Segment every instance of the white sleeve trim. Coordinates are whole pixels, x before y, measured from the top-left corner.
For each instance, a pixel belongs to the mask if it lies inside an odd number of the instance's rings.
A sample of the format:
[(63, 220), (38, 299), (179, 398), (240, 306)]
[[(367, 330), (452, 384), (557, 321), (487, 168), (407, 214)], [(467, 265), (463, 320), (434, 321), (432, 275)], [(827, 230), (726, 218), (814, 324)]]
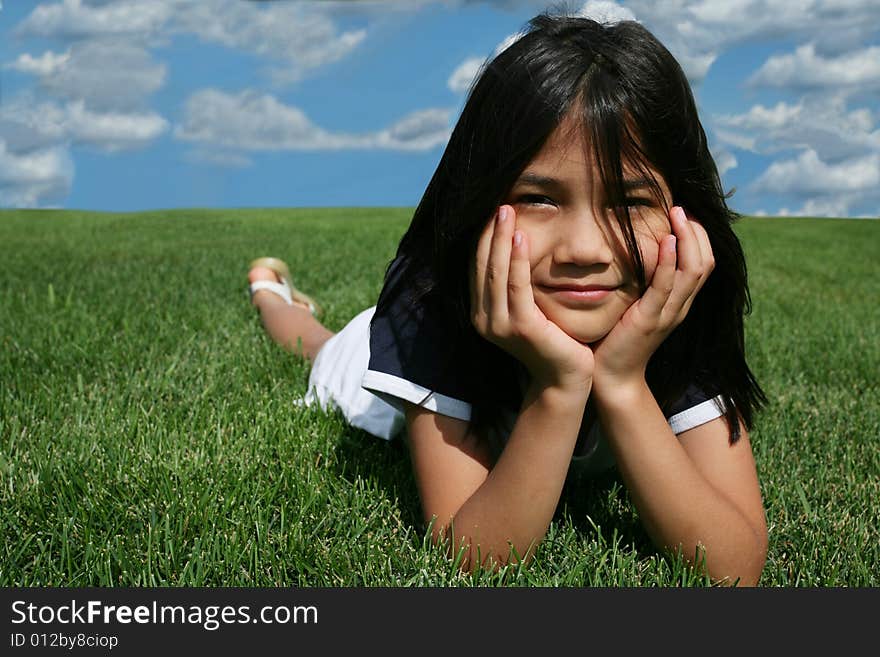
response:
[(399, 410), (403, 410), (400, 399), (408, 401), (440, 414), (467, 421), (471, 418), (472, 405), (464, 401), (437, 393), (400, 377), (377, 371), (367, 370), (362, 378), (362, 387), (372, 392), (377, 393), (390, 404)]
[(679, 434), (683, 432), (722, 416), (725, 410), (724, 400), (720, 395), (712, 399), (705, 401), (672, 416), (667, 420), (669, 425), (675, 434)]

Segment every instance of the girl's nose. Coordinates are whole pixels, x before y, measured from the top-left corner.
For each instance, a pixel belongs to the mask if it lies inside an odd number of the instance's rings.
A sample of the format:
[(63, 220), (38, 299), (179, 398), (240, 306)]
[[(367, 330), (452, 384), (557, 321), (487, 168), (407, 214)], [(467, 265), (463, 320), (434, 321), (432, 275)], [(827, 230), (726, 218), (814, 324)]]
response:
[(587, 266), (599, 264), (607, 265), (612, 263), (614, 258), (614, 252), (611, 246), (612, 230), (609, 221), (615, 221), (613, 217), (605, 218), (597, 215), (596, 211), (582, 211), (573, 214), (564, 221), (558, 224), (560, 229), (557, 236), (554, 258), (557, 264), (573, 264), (583, 266)]

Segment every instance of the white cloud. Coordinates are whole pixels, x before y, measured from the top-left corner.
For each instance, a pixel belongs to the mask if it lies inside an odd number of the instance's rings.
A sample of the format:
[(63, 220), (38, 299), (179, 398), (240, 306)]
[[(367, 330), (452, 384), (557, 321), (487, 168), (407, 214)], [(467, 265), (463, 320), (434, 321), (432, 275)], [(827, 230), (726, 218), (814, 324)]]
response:
[(496, 47), (494, 51), (494, 56), (496, 56), (508, 48), (522, 37), (524, 33), (522, 32), (516, 32), (505, 37)]
[(813, 89), (832, 89), (838, 87), (852, 87), (862, 89), (880, 87), (880, 46), (873, 46), (856, 50), (834, 57), (824, 57), (816, 52), (815, 43), (808, 43), (797, 48), (794, 53), (772, 56), (749, 78), (749, 84), (756, 86), (783, 87)]
[(218, 0), (211, 3), (187, 3), (175, 7), (174, 30), (196, 34), (202, 40), (258, 54), (284, 63), (270, 71), (276, 82), (295, 82), (309, 72), (337, 61), (349, 55), (366, 37), (366, 30), (360, 29), (340, 32), (335, 23), (321, 10), (320, 3), (258, 3), (233, 0)]
[(282, 150), (297, 146), (304, 149), (315, 149), (330, 139), (329, 135), (314, 125), (302, 111), (295, 107), (284, 105), (272, 96), (249, 92), (231, 94), (211, 89), (195, 92), (186, 102), (184, 122), (175, 129), (175, 136), (181, 140), (208, 143), (216, 146), (248, 150)]
[(763, 154), (782, 154), (780, 161), (771, 164), (751, 189), (762, 191), (774, 198), (782, 194), (801, 195), (800, 209), (821, 215), (856, 207), (872, 198), (870, 186), (880, 154), (880, 134), (874, 113), (867, 107), (848, 107), (853, 91), (876, 91), (880, 86), (880, 48), (876, 44), (880, 14), (880, 5), (874, 0), (699, 0), (633, 0), (626, 2), (586, 2), (581, 12), (601, 20), (603, 6), (611, 20), (634, 19), (645, 25), (672, 51), (693, 85), (701, 84), (721, 54), (748, 44), (782, 39), (802, 45), (796, 51), (771, 58), (752, 78), (753, 87), (770, 85), (798, 92), (820, 90), (816, 93), (775, 104), (758, 103), (746, 113), (703, 118), (704, 124), (717, 141), (716, 162), (722, 174), (738, 166), (738, 149)]
[(811, 217), (848, 217), (850, 213), (850, 201), (847, 197), (833, 196), (835, 197), (817, 198), (808, 199), (799, 209), (791, 210), (786, 207), (781, 208), (776, 214), (780, 216)]
[(746, 114), (725, 116), (718, 119), (722, 124), (735, 127), (756, 128), (765, 130), (781, 128), (802, 117), (803, 111), (803, 104), (793, 106), (780, 101), (776, 106), (769, 108), (759, 104), (752, 107)]
[(206, 89), (195, 93), (187, 100), (184, 121), (175, 128), (175, 136), (180, 139), (227, 150), (264, 151), (293, 150), (302, 151), (356, 149), (380, 149), (422, 151), (444, 144), (448, 139), (450, 132), (449, 124), (451, 112), (445, 109), (430, 109), (413, 112), (386, 129), (371, 133), (358, 134), (327, 131), (314, 123), (299, 108), (281, 103), (275, 96), (247, 91), (232, 95), (215, 89)]
[(846, 217), (854, 216), (877, 217), (880, 204), (880, 158), (877, 154), (831, 163), (820, 160), (814, 151), (806, 150), (796, 158), (772, 163), (753, 185), (757, 191), (770, 192), (776, 200), (781, 195), (800, 201), (800, 206), (794, 209), (785, 204), (773, 214), (780, 216)]
[(85, 101), (90, 107), (97, 109), (126, 109), (141, 106), (146, 97), (162, 87), (167, 75), (166, 65), (154, 62), (148, 51), (141, 47), (116, 41), (85, 41), (74, 44), (67, 53), (60, 55), (48, 52), (38, 59), (21, 56), (13, 66), (20, 70), (38, 75), (41, 86), (55, 97)]
[(74, 178), (74, 167), (70, 152), (71, 146), (80, 145), (92, 147), (107, 152), (114, 152), (139, 148), (151, 143), (168, 129), (167, 121), (155, 113), (127, 113), (95, 112), (87, 109), (82, 101), (74, 101), (61, 105), (51, 102), (36, 103), (31, 99), (14, 99), (0, 106), (0, 206), (35, 207), (60, 203), (69, 194)]
[(853, 158), (836, 163), (829, 163), (822, 161), (814, 150), (808, 148), (796, 158), (774, 162), (754, 181), (754, 186), (757, 191), (780, 193), (811, 194), (829, 194), (849, 192), (862, 193), (874, 193), (880, 186), (880, 154), (876, 153), (861, 157)]
[(696, 84), (702, 81), (719, 54), (741, 44), (778, 38), (803, 42), (814, 41), (829, 49), (851, 50), (876, 34), (876, 27), (880, 22), (880, 5), (874, 0), (729, 0), (722, 2), (711, 0), (692, 2), (685, 0), (634, 0), (624, 3), (676, 56), (692, 83)]
[(633, 11), (611, 0), (590, 0), (586, 2), (578, 13), (581, 16), (589, 18), (601, 23), (607, 23), (611, 24), (623, 21), (633, 21), (637, 20)]
[(372, 140), (375, 145), (370, 147), (385, 148), (395, 150), (405, 150), (424, 151), (446, 143), (451, 132), (450, 127), (451, 112), (447, 109), (433, 108), (412, 112), (401, 119), (388, 128), (368, 137), (368, 141)]
[(58, 54), (51, 51), (47, 51), (38, 57), (34, 57), (27, 53), (21, 55), (11, 64), (6, 65), (6, 67), (23, 73), (41, 76), (50, 76), (66, 66), (70, 58), (70, 52)]
[[(704, 0), (689, 4), (686, 11), (701, 22), (713, 24), (735, 24), (741, 21), (748, 13), (764, 3), (747, 0), (725, 0), (725, 2), (719, 2), (711, 0)], [(777, 5), (784, 5), (786, 2), (778, 2)], [(752, 15), (751, 19), (757, 18)]]
[(28, 98), (24, 99), (14, 99), (0, 107), (0, 137), (4, 142), (7, 150), (19, 154), (71, 145), (86, 145), (108, 152), (115, 152), (140, 148), (150, 143), (169, 129), (168, 121), (153, 112), (99, 112), (88, 109), (83, 101), (73, 101), (62, 104), (51, 102), (38, 103)]
[(67, 105), (64, 125), (67, 136), (73, 143), (89, 145), (110, 152), (136, 149), (152, 142), (168, 130), (169, 124), (164, 118), (153, 112), (137, 113), (97, 112), (88, 110), (82, 101), (75, 101)]
[(56, 37), (79, 38), (83, 37), (148, 35), (157, 33), (166, 22), (175, 3), (165, 0), (120, 0), (98, 4), (90, 4), (77, 0), (63, 0), (58, 4), (40, 4), (18, 27), (17, 31), (22, 34)]
[(48, 149), (59, 145), (67, 140), (64, 125), (64, 110), (56, 104), (48, 102), (40, 103), (29, 97), (14, 98), (0, 105), (0, 137), (4, 142), (7, 151), (19, 154)]
[(5, 141), (0, 136), (0, 205), (11, 207), (35, 207), (60, 202), (69, 194), (73, 179), (73, 165), (65, 148), (57, 147), (37, 150), (22, 154), (9, 152)]
[(679, 47), (677, 59), (689, 81), (695, 84), (705, 79), (711, 66), (718, 57), (718, 53), (714, 52), (698, 53), (689, 52), (686, 48)]
[(450, 90), (456, 93), (463, 93), (467, 92), (479, 73), (485, 61), (485, 59), (475, 57), (469, 58), (460, 64), (452, 74), (447, 83)]
[(63, 0), (57, 3), (40, 5), (16, 28), (20, 34), (92, 41), (96, 39), (123, 38), (134, 45), (161, 42), (176, 34), (194, 34), (203, 41), (257, 54), (276, 63), (267, 72), (278, 84), (294, 82), (315, 70), (348, 56), (366, 37), (366, 29), (340, 31), (330, 15), (333, 9), (329, 3), (265, 3), (236, 0), (214, 0), (207, 2), (196, 0), (118, 0), (96, 4), (75, 0)]
[(715, 135), (720, 141), (737, 148), (767, 154), (786, 150), (811, 148), (821, 159), (832, 160), (880, 151), (880, 130), (875, 125), (871, 111), (866, 108), (848, 109), (844, 96), (817, 95), (802, 98), (798, 103), (780, 102), (770, 108), (757, 104), (744, 114), (719, 116), (714, 119), (716, 126)]
[[(634, 0), (622, 3), (611, 0), (589, 0), (575, 13), (603, 22), (615, 23), (625, 19), (642, 23), (666, 45), (678, 60), (692, 84), (699, 84), (705, 77), (719, 54), (733, 46), (750, 40), (779, 35), (797, 36), (798, 32), (812, 34), (815, 30), (815, 23), (805, 20), (803, 2), (771, 0), (738, 0), (732, 3), (721, 3), (708, 0), (696, 3), (685, 0)], [(826, 20), (828, 26), (839, 26), (843, 23), (834, 7), (828, 6), (834, 0), (809, 0)], [(880, 13), (866, 1), (857, 3), (864, 17), (872, 16), (880, 20)], [(496, 55), (522, 35), (512, 33), (495, 50)]]
[(757, 139), (753, 136), (746, 135), (739, 132), (729, 131), (715, 127), (713, 131), (718, 140), (727, 145), (743, 150), (757, 152), (758, 148), (757, 143)]
[(729, 151), (723, 148), (718, 149), (714, 149), (713, 155), (719, 175), (723, 176), (726, 172), (735, 168), (738, 166), (738, 162), (735, 156)]
[(491, 58), (475, 57), (469, 57), (458, 66), (447, 81), (447, 85), (452, 92), (461, 94), (467, 92), (480, 74), (481, 70), (488, 60), (496, 57), (517, 41), (523, 36), (524, 32), (516, 32), (505, 37), (495, 48)]
[[(270, 80), (282, 85), (301, 79), (356, 52), (364, 42), (371, 20), (378, 19), (381, 3), (319, 2), (246, 2), (236, 0), (49, 0), (40, 2), (18, 28), (17, 33), (63, 39), (65, 46), (40, 54), (21, 54), (6, 67), (38, 78), (41, 89), (63, 102), (26, 106), (27, 118), (0, 112), (0, 133), (8, 164), (14, 157), (23, 162), (53, 149), (63, 153), (69, 144), (86, 144), (109, 151), (143, 145), (169, 129), (165, 119), (145, 109), (148, 96), (165, 85), (168, 73), (145, 47), (168, 42), (169, 37), (190, 33), (205, 42), (258, 55)], [(692, 83), (700, 83), (721, 54), (744, 44), (782, 38), (801, 47), (768, 59), (753, 76), (752, 84), (793, 90), (836, 89), (835, 93), (814, 94), (774, 105), (763, 102), (743, 114), (718, 117), (706, 127), (721, 147), (715, 157), (722, 173), (736, 167), (738, 149), (781, 156), (780, 161), (770, 165), (759, 180), (782, 179), (795, 175), (785, 167), (795, 162), (827, 177), (826, 187), (842, 184), (835, 172), (865, 173), (880, 151), (880, 132), (871, 109), (848, 107), (843, 94), (856, 90), (874, 92), (880, 87), (880, 47), (876, 46), (880, 7), (876, 0), (644, 0), (625, 2), (593, 0), (581, 4), (581, 12), (602, 20), (638, 19), (660, 38), (679, 60)], [(226, 94), (226, 102), (209, 102), (217, 116), (189, 107), (175, 134), (201, 145), (202, 151), (190, 156), (227, 166), (245, 166), (249, 159), (241, 151), (268, 149), (393, 148), (414, 150), (444, 143), (449, 134), (447, 110), (428, 110), (410, 115), (383, 130), (354, 134), (326, 130), (297, 108), (267, 95)], [(859, 199), (865, 191), (800, 191), (812, 208), (841, 208), (836, 198)], [(471, 57), (454, 71), (446, 83), (455, 92), (464, 94), (483, 60)], [(394, 10), (409, 11), (428, 2), (395, 3)], [(514, 33), (497, 46), (496, 53), (521, 36)], [(812, 151), (816, 161), (800, 161)], [(523, 6), (528, 2), (513, 0), (505, 4)], [(345, 27), (336, 19), (346, 17)]]

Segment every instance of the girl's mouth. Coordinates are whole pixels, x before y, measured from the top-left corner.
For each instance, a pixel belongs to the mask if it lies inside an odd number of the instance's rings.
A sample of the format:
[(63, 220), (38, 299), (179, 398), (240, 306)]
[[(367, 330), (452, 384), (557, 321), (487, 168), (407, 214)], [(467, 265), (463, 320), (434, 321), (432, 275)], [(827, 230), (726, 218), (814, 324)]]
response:
[(601, 301), (611, 294), (618, 287), (606, 285), (577, 285), (573, 284), (556, 286), (541, 285), (542, 291), (559, 300), (580, 303), (596, 303)]

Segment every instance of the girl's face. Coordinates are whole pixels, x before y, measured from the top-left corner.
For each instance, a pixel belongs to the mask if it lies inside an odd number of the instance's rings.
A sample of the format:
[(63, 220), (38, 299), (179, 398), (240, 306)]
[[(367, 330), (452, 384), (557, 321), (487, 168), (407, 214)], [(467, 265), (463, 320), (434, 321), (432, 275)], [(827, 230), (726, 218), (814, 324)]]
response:
[[(516, 181), (504, 202), (515, 208), (517, 226), (528, 238), (533, 293), (536, 304), (547, 317), (580, 343), (592, 343), (607, 335), (624, 313), (641, 295), (637, 278), (632, 270), (621, 231), (602, 186), (599, 173), (581, 129), (566, 120), (559, 126)], [(624, 184), (634, 231), (644, 264), (646, 280), (650, 282), (657, 264), (659, 240), (671, 231), (666, 207), (671, 207), (671, 197), (667, 185), (657, 171), (651, 172), (660, 184), (664, 199), (656, 198), (648, 181), (624, 166)]]

